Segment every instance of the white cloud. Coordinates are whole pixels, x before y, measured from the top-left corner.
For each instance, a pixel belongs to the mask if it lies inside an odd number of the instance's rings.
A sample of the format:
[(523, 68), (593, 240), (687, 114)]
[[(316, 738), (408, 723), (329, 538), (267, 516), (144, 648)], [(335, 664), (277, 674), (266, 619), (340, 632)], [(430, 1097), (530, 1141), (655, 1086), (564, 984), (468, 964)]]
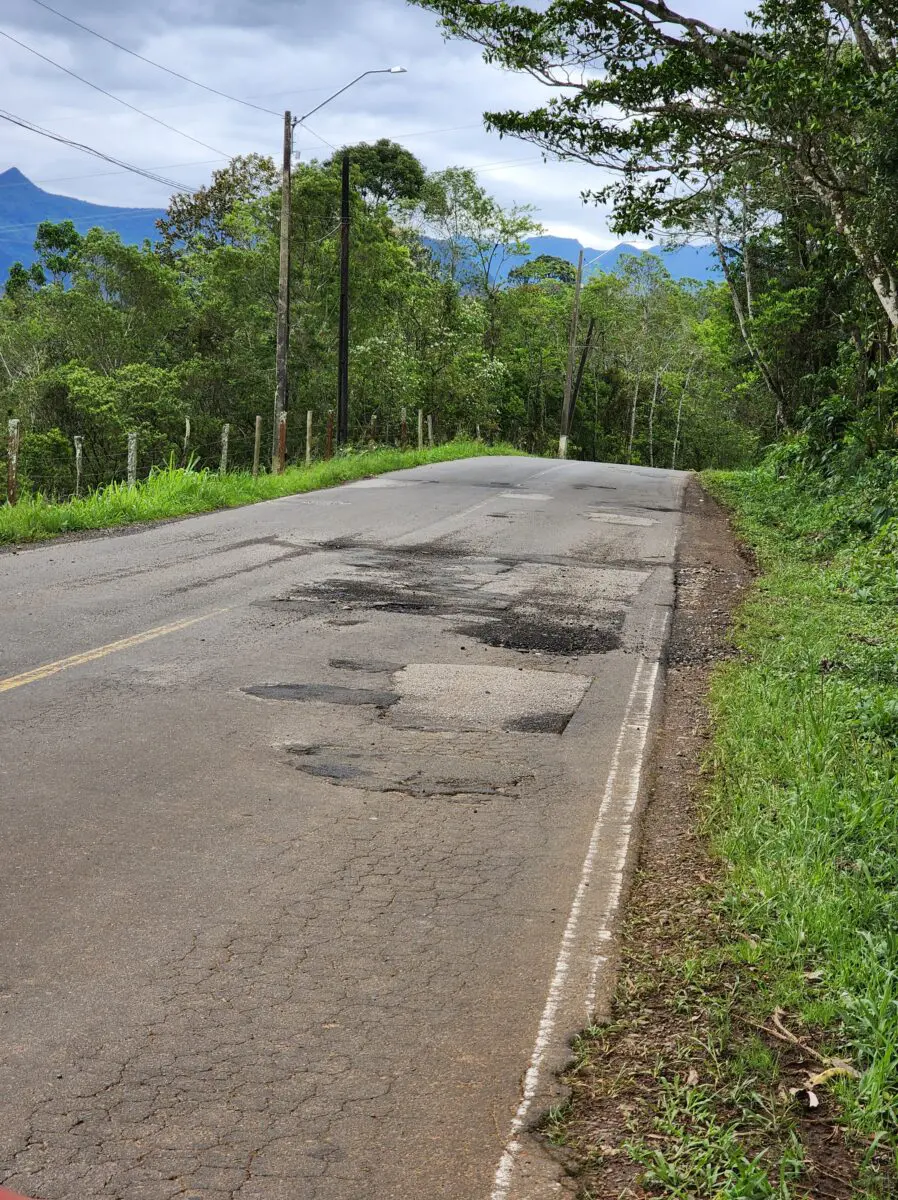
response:
[[(1, 28), (98, 85), (226, 155), (258, 151), (279, 157), (283, 106), (302, 114), (363, 70), (401, 64), (408, 74), (370, 76), (309, 121), (316, 133), (334, 145), (386, 136), (406, 143), (430, 169), (465, 164), (481, 170), (482, 183), (503, 203), (532, 203), (548, 231), (600, 248), (615, 243), (602, 210), (582, 204), (580, 192), (597, 186), (599, 172), (578, 164), (544, 162), (537, 148), (485, 132), (483, 110), (528, 107), (545, 99), (545, 89), (531, 79), (485, 65), (474, 45), (444, 41), (433, 15), (399, 0), (304, 0), (207, 0), (186, 5), (179, 0), (159, 0), (150, 8), (133, 0), (50, 0), (53, 6), (121, 43), (188, 76), (272, 110), (270, 115), (221, 100), (133, 59), (26, 0), (7, 0)], [(48, 128), (195, 187), (209, 179), (216, 154), (120, 106), (6, 40), (0, 38), (0, 66), (6, 82), (4, 107)], [(14, 165), (49, 189), (116, 206), (165, 204), (165, 189), (134, 175), (114, 173), (84, 155), (0, 122), (0, 169)], [(732, 0), (688, 0), (690, 11), (718, 23), (740, 24), (745, 8)], [(300, 128), (296, 144), (305, 157), (328, 154), (328, 147)]]

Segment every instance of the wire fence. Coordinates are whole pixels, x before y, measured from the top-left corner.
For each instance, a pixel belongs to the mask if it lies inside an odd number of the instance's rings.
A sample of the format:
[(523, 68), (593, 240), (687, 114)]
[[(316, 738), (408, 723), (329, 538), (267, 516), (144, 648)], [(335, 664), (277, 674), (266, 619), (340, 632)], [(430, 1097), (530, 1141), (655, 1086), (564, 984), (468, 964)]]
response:
[[(113, 482), (133, 486), (160, 469), (173, 468), (253, 473), (281, 472), (288, 466), (330, 459), (336, 452), (336, 414), (331, 411), (320, 417), (310, 410), (282, 415), (277, 439), (273, 437), (273, 421), (257, 415), (253, 421), (222, 422), (204, 419), (197, 428), (186, 418), (182, 437), (175, 438), (150, 427), (68, 435), (58, 428), (43, 430), (27, 427), (20, 417), (8, 420), (5, 447), (0, 447), (0, 489), (5, 481), (5, 502), (14, 505), (23, 497), (40, 495), (58, 502), (77, 498)], [(422, 409), (409, 412), (403, 407), (398, 423), (380, 428), (376, 414), (361, 428), (352, 449), (433, 447), (438, 436), (433, 417)]]

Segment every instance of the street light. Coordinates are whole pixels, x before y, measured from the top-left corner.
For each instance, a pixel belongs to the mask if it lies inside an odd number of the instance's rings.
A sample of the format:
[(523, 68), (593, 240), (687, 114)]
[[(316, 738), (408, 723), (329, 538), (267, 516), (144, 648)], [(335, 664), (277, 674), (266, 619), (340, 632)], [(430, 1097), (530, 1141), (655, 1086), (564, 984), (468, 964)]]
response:
[(356, 77), (303, 116), (296, 119), (295, 124), (303, 124), (306, 120), (368, 75), (387, 73), (392, 74), (400, 74), (407, 73), (406, 68), (399, 66), (388, 68), (367, 70)]
[[(280, 230), (278, 305), (277, 314), (276, 381), (272, 443), (272, 472), (283, 473), (286, 453), (286, 417), (288, 397), (287, 367), (289, 343), (290, 289), (290, 242), (293, 129), (370, 74), (406, 74), (406, 67), (394, 66), (389, 68), (373, 69), (363, 72), (301, 117), (293, 119), (289, 111), (285, 111)], [(343, 180), (341, 259), (340, 351), (340, 377), (338, 387), (338, 440), (345, 440), (347, 425), (348, 372), (347, 367), (348, 326), (348, 160), (344, 155)]]

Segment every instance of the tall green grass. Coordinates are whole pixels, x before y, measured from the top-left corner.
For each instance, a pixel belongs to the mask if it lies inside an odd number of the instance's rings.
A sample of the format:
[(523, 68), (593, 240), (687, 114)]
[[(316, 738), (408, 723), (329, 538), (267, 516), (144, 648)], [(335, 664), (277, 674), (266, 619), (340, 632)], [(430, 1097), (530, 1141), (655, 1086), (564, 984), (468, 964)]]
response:
[(0, 544), (33, 542), (68, 532), (97, 529), (201, 513), (311, 491), (394, 470), (474, 456), (518, 454), (509, 445), (487, 446), (480, 442), (459, 440), (423, 450), (382, 449), (344, 455), (306, 467), (290, 467), (281, 475), (261, 475), (255, 480), (248, 471), (222, 475), (206, 470), (179, 469), (172, 466), (154, 471), (148, 478), (131, 487), (118, 482), (104, 486), (79, 499), (61, 503), (41, 495), (23, 497), (16, 506), (0, 505)]
[(739, 534), (755, 549), (763, 572), (754, 594), (741, 612), (738, 630), (740, 656), (717, 674), (712, 688), (716, 770), (709, 821), (716, 843), (728, 865), (727, 900), (735, 921), (756, 940), (772, 1006), (778, 1004), (822, 1038), (829, 1052), (852, 1059), (862, 1076), (835, 1081), (847, 1122), (875, 1144), (898, 1145), (898, 627), (894, 556), (882, 553), (881, 537), (863, 517), (870, 512), (870, 497), (844, 484), (837, 496), (796, 475), (780, 480), (770, 468), (741, 473), (709, 473), (704, 482), (732, 510)]

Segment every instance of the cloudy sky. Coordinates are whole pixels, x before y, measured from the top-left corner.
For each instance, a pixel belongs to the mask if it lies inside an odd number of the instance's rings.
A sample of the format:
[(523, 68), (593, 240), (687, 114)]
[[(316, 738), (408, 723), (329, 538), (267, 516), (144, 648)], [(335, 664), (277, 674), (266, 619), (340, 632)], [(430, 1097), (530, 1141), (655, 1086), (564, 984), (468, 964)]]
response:
[[(295, 145), (305, 158), (330, 154), (330, 146), (386, 136), (409, 146), (430, 170), (458, 164), (475, 168), (483, 184), (503, 203), (533, 203), (547, 231), (600, 247), (613, 244), (602, 211), (581, 204), (580, 191), (596, 185), (596, 172), (577, 164), (544, 163), (536, 148), (484, 132), (483, 110), (527, 106), (544, 99), (546, 91), (530, 79), (484, 65), (474, 45), (444, 41), (433, 15), (399, 0), (102, 0), (48, 0), (52, 7), (125, 46), (190, 77), (271, 110), (270, 114), (221, 100), (142, 63), (77, 28), (31, 0), (3, 0), (0, 17), (0, 109), (196, 188), (231, 155), (256, 151), (279, 156), (283, 109), (304, 114), (351, 78), (367, 69), (403, 65), (408, 74), (370, 76), (309, 121), (319, 139), (298, 128)], [(165, 206), (168, 191), (161, 185), (106, 166), (94, 159), (0, 120), (0, 171), (14, 165), (46, 189), (113, 206)], [(740, 24), (746, 6), (738, 0), (684, 0), (684, 9), (720, 24)], [(180, 131), (164, 128), (99, 93), (17, 44), (10, 37)]]

